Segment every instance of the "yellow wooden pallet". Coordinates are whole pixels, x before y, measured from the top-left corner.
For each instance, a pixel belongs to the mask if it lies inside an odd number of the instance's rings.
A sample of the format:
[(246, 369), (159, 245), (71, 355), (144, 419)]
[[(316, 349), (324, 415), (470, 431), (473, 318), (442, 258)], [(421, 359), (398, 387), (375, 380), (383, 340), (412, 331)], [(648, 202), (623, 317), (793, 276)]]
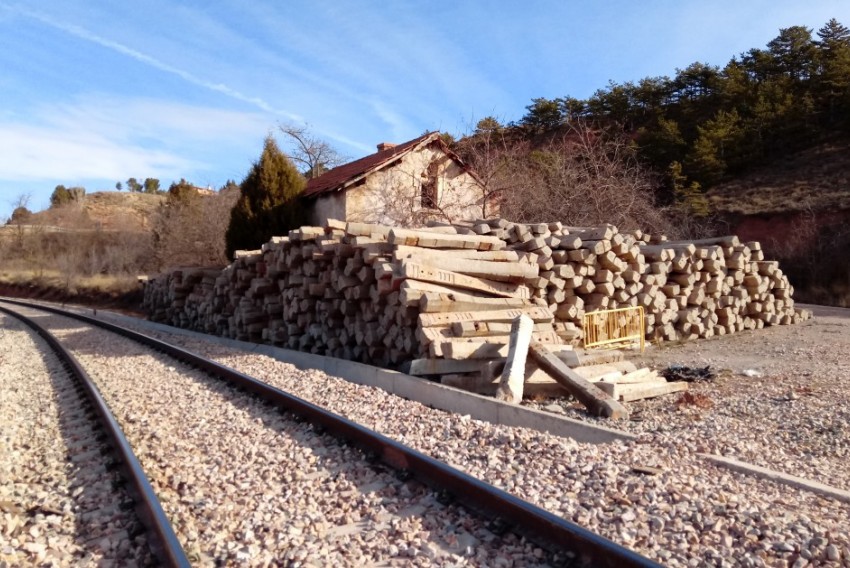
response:
[(645, 331), (644, 310), (642, 306), (609, 310), (602, 310), (586, 313), (583, 319), (583, 326), (584, 346), (587, 349), (596, 347), (604, 349), (624, 347), (639, 343), (641, 353), (645, 348)]

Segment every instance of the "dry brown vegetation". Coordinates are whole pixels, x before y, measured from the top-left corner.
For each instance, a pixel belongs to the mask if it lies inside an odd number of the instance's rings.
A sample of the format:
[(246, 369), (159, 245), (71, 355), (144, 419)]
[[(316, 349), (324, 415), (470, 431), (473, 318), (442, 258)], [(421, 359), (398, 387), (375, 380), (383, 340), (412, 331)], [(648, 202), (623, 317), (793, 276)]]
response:
[(75, 229), (84, 224), (88, 229), (113, 230), (148, 230), (158, 209), (166, 200), (166, 196), (161, 194), (116, 192), (97, 192), (85, 195), (81, 201), (47, 209), (33, 214), (29, 222), (36, 225)]
[(850, 209), (850, 141), (836, 141), (811, 148), (754, 170), (736, 179), (711, 188), (708, 192), (708, 198), (713, 210), (722, 213), (733, 213), (746, 215), (803, 211), (807, 209), (820, 210)]
[(192, 196), (182, 199), (173, 199), (165, 202), (154, 215), (152, 225), (152, 235), (157, 265), (161, 267), (178, 266), (198, 266), (225, 265), (228, 261), (225, 254), (225, 231), (230, 218), (230, 212), (239, 196), (239, 192), (232, 189), (213, 196)]
[(81, 201), (42, 211), (0, 227), (0, 285), (10, 292), (40, 295), (59, 299), (126, 296), (137, 301), (140, 290), (139, 279), (141, 275), (156, 273), (169, 266), (224, 264), (224, 234), (234, 198), (233, 194), (194, 197), (188, 200), (170, 199), (166, 196), (134, 193), (105, 192), (88, 195)]
[(594, 130), (580, 123), (565, 127), (564, 132), (543, 142), (513, 137), (509, 130), (498, 127), (482, 129), (459, 143), (459, 152), (479, 175), (486, 187), (485, 196), (501, 201), (501, 216), (517, 222), (548, 222), (556, 219), (575, 226), (594, 226), (610, 223), (622, 229), (637, 229), (668, 233), (674, 231), (675, 227), (656, 204), (655, 193), (656, 181), (650, 171), (640, 164), (632, 146), (626, 138), (611, 133)]

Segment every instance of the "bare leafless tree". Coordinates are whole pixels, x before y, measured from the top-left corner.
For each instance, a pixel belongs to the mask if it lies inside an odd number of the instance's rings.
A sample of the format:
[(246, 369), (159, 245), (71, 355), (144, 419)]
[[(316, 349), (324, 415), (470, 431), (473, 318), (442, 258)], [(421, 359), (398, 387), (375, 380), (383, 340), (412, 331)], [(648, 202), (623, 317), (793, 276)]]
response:
[(383, 177), (380, 183), (376, 184), (370, 189), (366, 189), (364, 193), (372, 207), (363, 211), (373, 216), (372, 222), (387, 224), (400, 227), (412, 227), (424, 225), (427, 220), (432, 219), (448, 222), (452, 220), (450, 213), (445, 206), (445, 195), (435, 191), (424, 209), (422, 202), (422, 180), (410, 172), (397, 171)]
[(161, 206), (153, 221), (153, 240), (157, 261), (161, 269), (171, 266), (210, 266), (227, 264), (225, 253), (225, 234), (231, 210), (239, 196), (238, 190), (227, 189), (212, 195), (196, 195), (186, 199), (172, 199)]
[(501, 206), (500, 215), (513, 221), (530, 222), (560, 221), (570, 225), (587, 226), (611, 223), (621, 228), (668, 232), (670, 224), (655, 202), (655, 180), (652, 174), (640, 164), (629, 141), (624, 137), (596, 130), (576, 121), (556, 138), (536, 143), (506, 130), (475, 131), (478, 142), (470, 141), (463, 153), (484, 181), (488, 192), (498, 196)]
[(704, 216), (696, 216), (690, 209), (679, 203), (662, 209), (662, 211), (669, 227), (664, 231), (671, 239), (696, 240), (729, 233), (730, 229), (728, 220), (724, 222), (718, 215), (711, 214)]
[(348, 160), (327, 142), (312, 134), (306, 126), (299, 126), (291, 124), (279, 124), (279, 130), (286, 135), (288, 143), (282, 144), (284, 153), (298, 166), (300, 170), (308, 179), (317, 177), (326, 171), (347, 161)]
[(27, 207), (31, 198), (30, 194), (23, 193), (18, 195), (15, 199), (9, 202), (13, 207), (13, 212), (10, 218), (8, 219), (7, 224), (14, 227), (15, 241), (16, 246), (22, 250), (24, 246), (24, 237), (27, 230), (27, 226), (31, 221), (31, 216)]
[(516, 165), (527, 151), (527, 144), (518, 143), (517, 137), (511, 134), (511, 130), (505, 127), (495, 117), (486, 117), (478, 122), (468, 135), (462, 138), (456, 143), (455, 148), (460, 157), (475, 173), (481, 183), (481, 218), (487, 218), (496, 212), (503, 195), (516, 188), (518, 179), (513, 174)]

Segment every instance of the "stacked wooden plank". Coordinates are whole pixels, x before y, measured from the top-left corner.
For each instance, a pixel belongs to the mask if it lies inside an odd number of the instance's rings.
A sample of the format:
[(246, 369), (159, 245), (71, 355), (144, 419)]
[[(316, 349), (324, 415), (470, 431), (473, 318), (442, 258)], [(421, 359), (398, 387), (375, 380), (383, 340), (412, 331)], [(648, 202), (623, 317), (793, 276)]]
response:
[(641, 368), (627, 373), (607, 374), (599, 378), (596, 385), (610, 395), (617, 401), (630, 402), (688, 390), (688, 382), (678, 381), (669, 382), (655, 371), (645, 368)]
[(704, 338), (772, 325), (796, 323), (811, 316), (808, 312), (794, 308), (792, 287), (775, 261), (764, 261), (759, 242), (742, 243), (734, 236), (694, 241), (668, 241), (664, 236), (651, 236), (641, 232), (621, 233), (612, 225), (588, 228), (564, 226), (560, 223), (516, 224), (498, 218), (472, 222), (466, 229), (474, 234), (498, 236), (506, 241), (508, 248), (525, 253), (527, 260), (540, 266), (540, 275), (532, 290), (532, 298), (544, 301), (555, 314), (556, 320), (578, 334), (585, 314), (592, 311), (643, 306), (645, 313), (645, 334), (650, 339), (671, 340)]
[[(625, 359), (623, 352), (615, 350), (611, 351), (584, 352), (579, 350), (569, 353), (560, 353), (558, 357), (578, 375), (610, 395), (615, 401), (630, 402), (688, 390), (688, 383), (683, 381), (669, 382), (656, 371), (646, 368), (638, 368), (631, 362)], [(442, 377), (442, 383), (480, 394), (492, 395), (497, 394), (506, 359), (493, 359), (481, 368), (464, 373), (453, 373)], [(532, 361), (527, 361), (522, 396), (533, 398), (553, 398), (562, 397), (570, 394), (566, 388)]]
[(641, 233), (621, 233), (612, 225), (587, 228), (565, 226), (561, 223), (517, 224), (498, 218), (413, 230), (331, 220), (326, 227), (304, 227), (267, 242), (260, 251), (241, 251), (225, 270), (178, 269), (147, 282), (144, 305), (152, 320), (243, 340), (262, 341), (301, 350), (388, 366), (414, 361), (410, 368), (424, 374), (480, 372), (483, 363), (506, 357), (511, 322), (522, 313), (533, 319), (534, 339), (557, 352), (580, 339), (585, 312), (643, 305), (646, 315), (646, 336), (665, 340), (690, 339), (800, 321), (809, 314), (794, 308), (792, 288), (776, 262), (765, 261), (758, 243), (740, 243), (735, 236), (680, 243)]
[(392, 367), (416, 358), (481, 359), (499, 356), (507, 347), (510, 322), (521, 313), (533, 318), (535, 339), (556, 346), (563, 342), (554, 325), (554, 314), (532, 296), (532, 286), (539, 277), (539, 267), (516, 252), (507, 250), (505, 241), (492, 236), (460, 235), (454, 228), (433, 228), (414, 231), (383, 226), (331, 221), (327, 227), (305, 227), (273, 239), (257, 251), (239, 251), (233, 263), (211, 279), (209, 272), (177, 270), (150, 281), (145, 289), (145, 307), (153, 320), (239, 339), (266, 342), (300, 350)]
[(213, 330), (196, 325), (202, 320), (198, 316), (199, 307), (204, 305), (204, 300), (211, 295), (215, 283), (221, 271), (217, 269), (191, 268), (177, 268), (168, 273), (165, 285), (153, 286), (145, 286), (145, 305), (150, 306), (149, 317), (155, 321), (162, 321), (169, 320), (174, 326), (208, 332)]

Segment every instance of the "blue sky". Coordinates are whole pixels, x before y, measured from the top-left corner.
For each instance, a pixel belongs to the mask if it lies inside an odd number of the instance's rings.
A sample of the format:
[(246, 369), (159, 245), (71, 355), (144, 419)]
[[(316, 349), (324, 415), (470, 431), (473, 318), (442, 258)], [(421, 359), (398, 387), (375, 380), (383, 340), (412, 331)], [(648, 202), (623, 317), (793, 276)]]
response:
[(850, 1), (743, 0), (543, 1), (458, 1), (446, 3), (311, 0), (185, 1), (138, 0), (134, 2), (52, 0), (20, 2), (0, 0), (0, 222), (6, 219), (20, 196), (29, 195), (30, 210), (44, 209), (56, 184), (84, 186), (88, 192), (114, 189), (116, 180), (159, 178), (164, 188), (182, 176), (197, 185), (220, 187), (227, 179), (241, 180), (260, 153), (264, 137), (283, 123), (304, 124), (351, 159), (371, 153), (379, 141), (403, 142), (431, 129), (461, 134), (478, 119), (491, 114), (507, 121), (520, 119), (533, 97), (587, 97), (610, 81), (623, 82), (649, 76), (669, 75), (695, 61), (723, 66), (732, 56), (754, 47), (763, 47), (785, 26), (804, 25), (817, 30), (832, 16), (850, 27)]

